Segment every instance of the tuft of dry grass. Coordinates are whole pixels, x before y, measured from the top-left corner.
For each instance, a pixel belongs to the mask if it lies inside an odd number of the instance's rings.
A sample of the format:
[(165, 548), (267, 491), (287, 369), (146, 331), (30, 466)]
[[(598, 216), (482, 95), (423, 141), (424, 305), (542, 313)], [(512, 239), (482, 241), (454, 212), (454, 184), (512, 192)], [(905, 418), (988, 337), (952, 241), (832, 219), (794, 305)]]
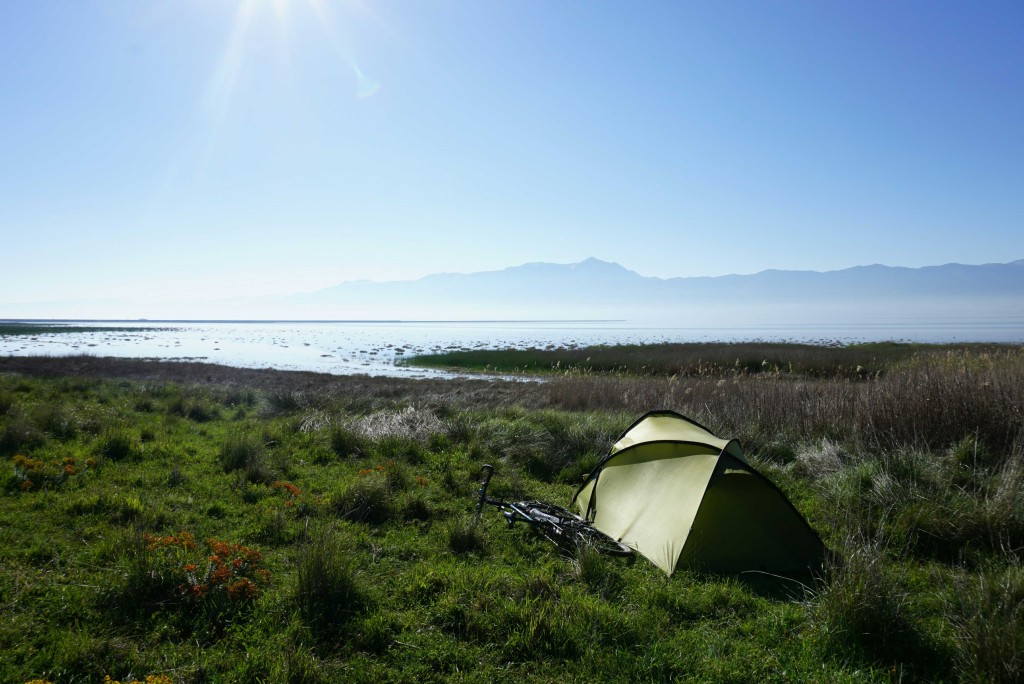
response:
[(410, 406), (395, 410), (389, 410), (373, 413), (356, 420), (352, 428), (367, 438), (375, 441), (387, 437), (399, 437), (426, 443), (433, 435), (445, 431), (445, 424), (431, 411)]
[(946, 613), (956, 637), (955, 662), (958, 676), (964, 682), (1020, 682), (1024, 676), (1024, 569), (1017, 560), (1011, 559), (1008, 565), (983, 568), (973, 575), (958, 579), (946, 600)]

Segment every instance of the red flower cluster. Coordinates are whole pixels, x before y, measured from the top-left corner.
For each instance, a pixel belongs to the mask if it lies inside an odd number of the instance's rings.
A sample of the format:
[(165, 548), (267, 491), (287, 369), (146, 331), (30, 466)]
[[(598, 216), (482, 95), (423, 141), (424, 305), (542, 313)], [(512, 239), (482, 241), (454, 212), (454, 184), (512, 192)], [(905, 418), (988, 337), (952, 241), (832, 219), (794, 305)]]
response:
[(38, 487), (51, 486), (59, 486), (71, 476), (75, 475), (78, 471), (75, 458), (67, 457), (46, 461), (17, 454), (12, 459), (15, 477), (20, 481), (19, 486), (22, 491), (30, 491)]
[(362, 469), (358, 471), (358, 475), (363, 476), (370, 475), (376, 472), (384, 473), (391, 469), (393, 469), (395, 465), (395, 461), (393, 459), (389, 459), (385, 464), (382, 464), (369, 468)]
[(151, 551), (158, 548), (171, 547), (179, 547), (185, 550), (193, 550), (196, 546), (193, 536), (189, 532), (182, 530), (177, 535), (159, 536), (143, 535), (147, 550)]
[(215, 600), (219, 597), (237, 601), (251, 600), (259, 594), (261, 586), (269, 581), (270, 572), (261, 567), (262, 555), (260, 551), (243, 545), (221, 541), (211, 538), (205, 540), (210, 552), (206, 557), (205, 572), (200, 571), (202, 560), (196, 552), (197, 544), (189, 532), (183, 530), (175, 534), (160, 536), (143, 535), (147, 551), (164, 555), (169, 553), (174, 568), (179, 568), (184, 577), (179, 589), (184, 598), (198, 601)]
[(226, 591), (231, 598), (238, 600), (250, 600), (256, 597), (259, 592), (259, 587), (250, 579), (244, 577), (239, 579), (227, 586)]
[(14, 464), (15, 468), (20, 468), (29, 471), (38, 469), (43, 467), (43, 461), (39, 459), (33, 459), (19, 454), (14, 456), (12, 460)]
[(290, 497), (295, 498), (301, 494), (301, 490), (293, 484), (285, 481), (276, 481), (271, 485), (275, 489), (284, 489), (288, 493)]
[(206, 542), (213, 553), (208, 557), (209, 563), (206, 574), (202, 581), (192, 573), (196, 566), (192, 564), (185, 566), (189, 581), (187, 586), (183, 585), (183, 589), (200, 598), (206, 595), (209, 590), (223, 591), (233, 600), (250, 600), (258, 595), (260, 588), (254, 578), (265, 582), (269, 580), (270, 572), (259, 567), (262, 560), (261, 551), (239, 544), (233, 544), (210, 538)]

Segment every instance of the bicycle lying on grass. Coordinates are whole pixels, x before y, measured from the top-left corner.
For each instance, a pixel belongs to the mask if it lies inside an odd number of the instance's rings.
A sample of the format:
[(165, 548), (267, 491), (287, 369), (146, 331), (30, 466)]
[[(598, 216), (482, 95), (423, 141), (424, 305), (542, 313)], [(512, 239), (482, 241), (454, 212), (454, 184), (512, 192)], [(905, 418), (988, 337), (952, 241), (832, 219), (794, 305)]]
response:
[(594, 528), (590, 522), (560, 506), (538, 501), (526, 501), (511, 503), (493, 499), (487, 497), (487, 490), (494, 471), (493, 466), (485, 464), (480, 471), (486, 474), (480, 484), (475, 512), (477, 521), (485, 503), (500, 509), (510, 528), (517, 522), (523, 522), (532, 526), (543, 536), (564, 551), (572, 553), (582, 546), (592, 547), (600, 552), (618, 556), (630, 556), (634, 550)]

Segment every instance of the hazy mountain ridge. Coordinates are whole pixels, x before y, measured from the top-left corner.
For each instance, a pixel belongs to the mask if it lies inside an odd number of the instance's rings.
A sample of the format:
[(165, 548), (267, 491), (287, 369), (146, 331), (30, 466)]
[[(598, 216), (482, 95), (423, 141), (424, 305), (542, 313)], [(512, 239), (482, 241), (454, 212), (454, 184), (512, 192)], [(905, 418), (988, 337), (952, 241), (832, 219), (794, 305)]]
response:
[(868, 265), (827, 272), (767, 270), (750, 275), (738, 275), (662, 278), (642, 276), (614, 262), (606, 262), (591, 258), (576, 264), (531, 263), (499, 270), (464, 274), (437, 274), (410, 281), (345, 283), (300, 297), (306, 302), (343, 302), (364, 299), (383, 305), (397, 296), (407, 302), (421, 299), (433, 309), (439, 296), (464, 305), (478, 304), (489, 310), (506, 305), (518, 310), (534, 298), (544, 300), (544, 309), (561, 305), (568, 315), (576, 307), (591, 309), (618, 305), (632, 307), (656, 305), (672, 308), (687, 305), (702, 306), (756, 301), (760, 303), (818, 301), (824, 300), (863, 303), (880, 298), (890, 300), (978, 297), (1024, 297), (1024, 260), (1005, 264), (966, 265), (952, 264), (914, 268)]
[(866, 320), (906, 320), (921, 316), (1020, 318), (1024, 315), (1024, 260), (979, 265), (951, 264), (913, 268), (873, 264), (825, 272), (769, 269), (755, 274), (664, 278), (643, 276), (617, 263), (591, 258), (572, 264), (537, 262), (476, 273), (440, 273), (403, 281), (352, 281), (312, 292), (272, 297), (240, 297), (212, 302), (147, 303), (143, 302), (83, 302), (0, 306), (0, 318), (122, 318), (334, 320), (540, 320), (621, 319), (664, 324), (725, 325), (760, 323), (776, 325), (823, 320), (854, 324)]

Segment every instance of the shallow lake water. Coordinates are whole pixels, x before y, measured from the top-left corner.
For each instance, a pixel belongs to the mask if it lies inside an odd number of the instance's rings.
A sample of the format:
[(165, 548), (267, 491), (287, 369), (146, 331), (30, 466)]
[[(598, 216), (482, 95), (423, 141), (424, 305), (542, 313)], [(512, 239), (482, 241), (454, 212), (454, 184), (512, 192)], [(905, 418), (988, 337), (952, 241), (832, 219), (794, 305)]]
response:
[(913, 324), (801, 325), (714, 328), (647, 326), (621, 322), (271, 322), (118, 321), (62, 322), (74, 326), (115, 326), (129, 330), (28, 335), (0, 337), (0, 355), (88, 355), (208, 362), (240, 367), (314, 371), (336, 374), (357, 374), (425, 377), (451, 374), (395, 364), (403, 359), (419, 354), (468, 349), (573, 347), (600, 344), (761, 340), (824, 343), (843, 343), (885, 340), (924, 342), (978, 341), (1024, 343), (1024, 316), (1015, 319), (919, 321)]

